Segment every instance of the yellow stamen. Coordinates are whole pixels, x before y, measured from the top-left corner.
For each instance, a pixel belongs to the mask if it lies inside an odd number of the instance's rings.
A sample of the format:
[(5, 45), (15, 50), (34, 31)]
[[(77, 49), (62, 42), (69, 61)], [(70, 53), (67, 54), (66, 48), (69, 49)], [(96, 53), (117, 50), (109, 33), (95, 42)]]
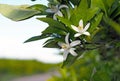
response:
[(68, 46), (64, 44), (63, 46), (62, 44), (62, 49), (66, 49), (67, 47)]
[(78, 26), (79, 30), (83, 30), (83, 27), (82, 26)]

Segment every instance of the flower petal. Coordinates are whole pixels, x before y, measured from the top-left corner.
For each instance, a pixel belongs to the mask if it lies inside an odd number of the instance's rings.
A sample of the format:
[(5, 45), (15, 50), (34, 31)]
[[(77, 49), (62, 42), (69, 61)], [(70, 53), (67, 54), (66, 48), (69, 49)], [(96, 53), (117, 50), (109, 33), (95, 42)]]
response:
[(63, 17), (63, 16), (62, 12), (58, 10), (55, 14), (56, 14), (61, 17)]
[(67, 51), (66, 49), (63, 54), (63, 60), (66, 60), (69, 53), (68, 49)]
[(73, 25), (71, 25), (72, 29), (76, 31), (76, 32), (80, 32), (79, 31), (78, 27), (77, 27)]
[(69, 33), (68, 33), (65, 38), (66, 45), (67, 44), (69, 44)]
[(61, 5), (60, 4), (59, 9), (64, 8), (68, 8), (68, 6), (66, 5)]
[(90, 33), (86, 31), (87, 32), (82, 33), (85, 35), (90, 36)]
[(82, 42), (79, 40), (77, 40), (70, 43), (71, 48), (72, 47), (73, 47), (80, 44)]
[(80, 33), (76, 33), (74, 36), (74, 37), (78, 37), (83, 34)]
[(57, 20), (56, 15), (55, 13), (53, 16), (54, 21), (55, 20)]
[(57, 20), (56, 15), (61, 16), (59, 17), (63, 17), (63, 13), (62, 15), (61, 11), (58, 10), (53, 16), (53, 19), (56, 20)]
[(63, 45), (66, 43), (58, 42), (58, 44), (61, 48), (62, 46)]
[(51, 13), (55, 13), (55, 11), (51, 9), (47, 9), (46, 12)]
[(82, 27), (83, 27), (83, 22), (82, 18), (79, 22), (79, 26)]
[(72, 48), (68, 51), (74, 56), (75, 56), (79, 55), (74, 51), (76, 49)]
[(90, 23), (89, 23), (84, 27), (83, 31), (84, 33), (87, 29), (88, 31), (89, 26), (90, 28)]

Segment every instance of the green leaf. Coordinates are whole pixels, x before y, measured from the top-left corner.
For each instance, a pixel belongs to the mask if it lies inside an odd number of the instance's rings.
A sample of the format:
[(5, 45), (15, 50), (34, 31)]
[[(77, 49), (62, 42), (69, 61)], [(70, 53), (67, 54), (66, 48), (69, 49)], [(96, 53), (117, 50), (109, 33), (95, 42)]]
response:
[(38, 14), (39, 13), (41, 12), (35, 10), (29, 9), (26, 8), (30, 6), (26, 5), (16, 6), (4, 4), (0, 4), (0, 13), (6, 17), (14, 21), (18, 21), (30, 18), (31, 17)]
[(59, 16), (56, 17), (63, 23), (69, 27), (71, 27), (72, 24), (69, 20)]
[(48, 25), (55, 28), (55, 27), (60, 29), (66, 31), (66, 30), (65, 26), (61, 23), (57, 21), (52, 19), (53, 18), (37, 18), (37, 19), (47, 23), (50, 24)]
[[(91, 22), (91, 27), (89, 28), (89, 32), (93, 34), (95, 32), (96, 29), (97, 31), (97, 28), (100, 23), (103, 16), (103, 13), (98, 13), (100, 14), (97, 14), (93, 20)], [(94, 35), (91, 36), (93, 37)]]
[(62, 68), (66, 66), (66, 67), (70, 67), (75, 61), (76, 60), (75, 57), (70, 54), (69, 54), (66, 60), (63, 62), (62, 67)]
[(82, 19), (84, 20), (82, 21), (86, 21), (85, 18), (86, 20), (86, 16), (88, 8), (88, 4), (87, 0), (81, 0), (81, 1), (78, 7), (77, 8), (75, 7), (74, 11), (73, 9), (73, 14), (71, 15), (70, 20), (74, 25), (78, 25), (79, 20)]
[(111, 7), (115, 0), (103, 0), (109, 8)]
[(93, 18), (98, 11), (100, 9), (97, 7), (95, 8), (90, 8), (87, 10), (86, 17), (86, 21), (88, 21)]
[(107, 23), (120, 35), (120, 24), (119, 24), (111, 19), (108, 19)]
[(115, 0), (113, 4), (111, 6), (109, 12), (110, 18), (114, 19), (115, 18), (120, 15), (120, 4), (118, 0)]
[(46, 11), (45, 11), (47, 8), (47, 6), (40, 4), (34, 4), (36, 5), (29, 6), (28, 9), (37, 10), (35, 11), (40, 11), (41, 13), (39, 14), (46, 14)]
[[(72, 22), (69, 20), (59, 16), (56, 17), (61, 21), (61, 22), (65, 24), (67, 31), (68, 32), (72, 34), (70, 35), (74, 35), (75, 33), (76, 32), (72, 29), (71, 24), (72, 26)], [(70, 37), (74, 39), (72, 36)]]
[(75, 56), (77, 57), (70, 55), (72, 54), (68, 54), (68, 57), (67, 58), (63, 63), (62, 67), (67, 66), (65, 67), (70, 67), (79, 57), (80, 56), (85, 52), (85, 50), (81, 50), (78, 52), (78, 56)]
[(84, 23), (85, 22), (91, 21), (89, 20), (92, 19), (98, 11), (100, 9), (98, 7), (90, 8), (88, 8), (88, 1), (86, 0), (81, 0), (80, 5), (76, 8), (75, 9), (73, 12), (73, 13), (70, 20), (71, 20), (71, 23), (72, 21), (74, 25), (78, 25), (79, 20), (82, 19), (83, 19)]
[(48, 27), (41, 33), (46, 34), (51, 34), (55, 33), (61, 35), (66, 35), (66, 32), (60, 29), (61, 28), (57, 28), (57, 26), (52, 27), (54, 26), (50, 26)]
[(79, 5), (80, 1), (81, 0), (69, 0), (73, 3), (71, 4), (78, 5)]
[(107, 12), (106, 7), (103, 1), (105, 0), (91, 0), (91, 7), (94, 8), (94, 7), (98, 7), (103, 10), (106, 14), (107, 16)]
[[(88, 9), (88, 1), (86, 0), (81, 0), (79, 5), (78, 8), (81, 10), (79, 11), (84, 11), (84, 9)], [(81, 8), (82, 9), (80, 9), (80, 8)]]
[(32, 37), (25, 41), (24, 43), (35, 41), (43, 39), (49, 37), (49, 35), (42, 34), (42, 35)]
[(59, 48), (58, 44), (58, 40), (60, 39), (57, 38), (51, 38), (49, 39), (45, 42), (43, 47), (52, 48)]
[(106, 62), (106, 64), (101, 62), (101, 64), (99, 64), (99, 67), (97, 66), (99, 70), (97, 70), (93, 77), (93, 81), (111, 81), (111, 76), (110, 78), (111, 72), (109, 64), (108, 66)]

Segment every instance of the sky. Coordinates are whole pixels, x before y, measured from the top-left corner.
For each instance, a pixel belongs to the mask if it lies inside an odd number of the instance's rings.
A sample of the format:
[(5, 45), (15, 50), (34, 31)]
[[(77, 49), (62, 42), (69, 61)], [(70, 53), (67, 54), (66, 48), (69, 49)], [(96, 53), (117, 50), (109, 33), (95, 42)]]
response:
[[(27, 43), (22, 43), (26, 40), (31, 37), (36, 36), (41, 34), (41, 30), (42, 32), (48, 25), (49, 24), (40, 21), (36, 19), (36, 17), (31, 18), (27, 20), (16, 22), (6, 18), (0, 14), (0, 58), (4, 58), (17, 59), (33, 59), (46, 63), (55, 63), (62, 62), (63, 60), (63, 58), (60, 54), (59, 56), (59, 51), (58, 49), (44, 48), (42, 47), (45, 40), (41, 40), (33, 42)], [(34, 2), (32, 2), (29, 0), (0, 0), (0, 4), (7, 4), (14, 5), (31, 4), (29, 5), (38, 4), (42, 4), (47, 5), (47, 1), (43, 0), (38, 0)]]

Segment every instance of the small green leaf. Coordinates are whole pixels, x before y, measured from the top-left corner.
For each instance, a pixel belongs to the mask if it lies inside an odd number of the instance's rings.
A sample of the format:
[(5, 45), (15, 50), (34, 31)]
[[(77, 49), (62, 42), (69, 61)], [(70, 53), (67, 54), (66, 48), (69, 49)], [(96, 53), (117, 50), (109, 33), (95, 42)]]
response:
[(50, 24), (48, 25), (55, 28), (55, 27), (60, 29), (66, 31), (66, 30), (65, 26), (61, 23), (57, 21), (52, 19), (53, 18), (37, 18), (37, 19), (47, 23)]
[(35, 10), (29, 9), (26, 8), (30, 6), (26, 5), (16, 6), (4, 4), (0, 4), (0, 13), (6, 17), (14, 21), (18, 21), (27, 19), (34, 16), (35, 15), (37, 15), (39, 13), (41, 12)]
[(59, 28), (56, 27), (58, 26), (54, 27), (56, 26), (52, 27), (54, 26), (50, 26), (48, 27), (41, 33), (46, 34), (51, 34), (55, 33), (61, 35), (66, 35), (66, 32), (62, 30)]
[(25, 43), (35, 41), (49, 37), (49, 35), (48, 35), (43, 34), (39, 36), (35, 36), (30, 38), (23, 43)]
[(104, 0), (102, 1), (106, 2), (107, 6), (110, 8), (111, 7), (115, 0)]
[(80, 1), (81, 0), (69, 0), (73, 3), (71, 4), (78, 5), (79, 5)]
[(103, 13), (98, 13), (100, 14), (97, 14), (93, 20), (91, 22), (91, 27), (89, 28), (89, 32), (92, 33), (94, 33), (100, 23), (103, 16)]
[(71, 23), (72, 24), (69, 20), (59, 16), (56, 17), (63, 23), (69, 27), (71, 27)]
[(58, 42), (57, 38), (52, 38), (50, 39), (49, 39), (45, 42), (43, 47), (52, 48), (59, 48), (58, 43)]
[(86, 17), (86, 21), (88, 21), (93, 18), (98, 11), (100, 9), (97, 7), (95, 8), (89, 8), (87, 11)]
[(46, 11), (45, 11), (47, 8), (47, 6), (40, 4), (34, 4), (36, 5), (29, 6), (28, 9), (36, 10), (42, 12), (39, 14), (46, 14)]
[(70, 18), (70, 20), (74, 25), (78, 25), (79, 20), (82, 19), (84, 20), (82, 21), (86, 21), (85, 18), (86, 20), (86, 16), (88, 8), (88, 4), (87, 0), (81, 0), (81, 1), (78, 7), (76, 8), (74, 8), (73, 13)]
[(114, 2), (110, 8), (110, 9), (109, 13), (111, 18), (114, 18), (120, 15), (120, 4), (118, 0), (114, 1)]
[(68, 57), (67, 58), (63, 63), (62, 67), (66, 66), (69, 67), (82, 55), (85, 51), (86, 50), (80, 50), (78, 53), (78, 55), (76, 57), (71, 55), (72, 54), (68, 54)]
[(119, 24), (111, 19), (108, 19), (107, 23), (120, 35), (120, 24)]
[(91, 7), (94, 8), (94, 7), (98, 7), (103, 10), (106, 14), (107, 16), (107, 12), (106, 7), (103, 1), (105, 0), (91, 0)]
[(83, 11), (87, 9), (88, 9), (88, 1), (86, 0), (81, 0), (79, 6), (77, 7), (81, 10), (79, 11)]

